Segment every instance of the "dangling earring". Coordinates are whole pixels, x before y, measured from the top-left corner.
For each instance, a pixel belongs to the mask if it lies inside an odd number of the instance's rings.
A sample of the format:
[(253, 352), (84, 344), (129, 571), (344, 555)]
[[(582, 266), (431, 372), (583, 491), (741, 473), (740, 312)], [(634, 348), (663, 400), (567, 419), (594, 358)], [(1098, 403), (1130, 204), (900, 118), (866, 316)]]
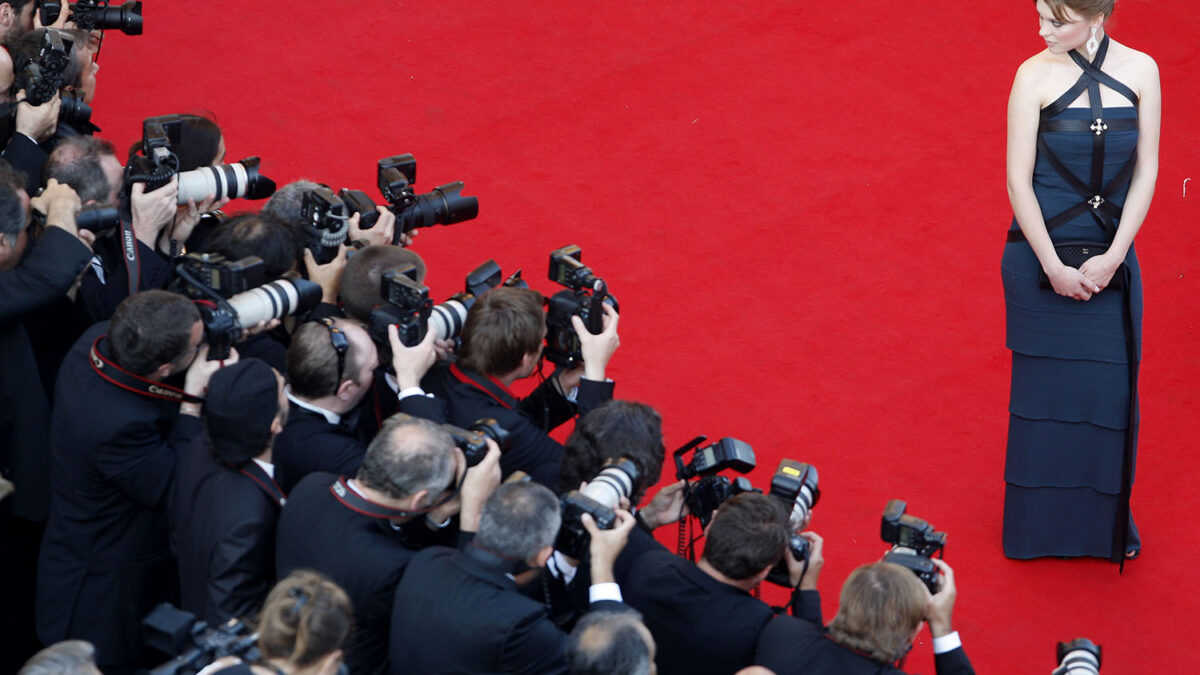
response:
[(1099, 47), (1099, 43), (1097, 39), (1098, 26), (1093, 26), (1091, 30), (1091, 38), (1086, 42), (1086, 47), (1089, 57), (1094, 56)]

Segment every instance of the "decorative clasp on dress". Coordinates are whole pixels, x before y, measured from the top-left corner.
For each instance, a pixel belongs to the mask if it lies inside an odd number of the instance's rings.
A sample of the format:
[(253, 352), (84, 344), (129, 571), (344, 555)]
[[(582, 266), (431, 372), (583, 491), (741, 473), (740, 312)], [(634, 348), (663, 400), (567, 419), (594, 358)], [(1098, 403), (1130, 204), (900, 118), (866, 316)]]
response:
[(1096, 209), (1107, 200), (1099, 195), (1094, 195), (1088, 202), (1092, 209)]
[(1108, 125), (1104, 122), (1102, 118), (1096, 118), (1095, 122), (1089, 128), (1094, 131), (1095, 135), (1099, 136), (1108, 129)]

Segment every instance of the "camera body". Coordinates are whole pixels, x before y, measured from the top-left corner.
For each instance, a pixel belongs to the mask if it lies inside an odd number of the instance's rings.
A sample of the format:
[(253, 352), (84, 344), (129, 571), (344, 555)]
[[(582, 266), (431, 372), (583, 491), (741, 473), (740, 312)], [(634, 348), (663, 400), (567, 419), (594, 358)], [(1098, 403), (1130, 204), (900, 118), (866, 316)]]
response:
[(550, 254), (549, 279), (568, 288), (551, 296), (548, 301), (546, 322), (547, 328), (545, 358), (558, 366), (569, 368), (582, 360), (580, 342), (571, 320), (571, 316), (579, 316), (590, 333), (599, 334), (603, 331), (604, 303), (619, 311), (619, 305), (616, 298), (608, 293), (606, 284), (581, 262), (582, 251), (578, 245), (570, 245), (554, 251)]
[(624, 457), (608, 462), (597, 476), (581, 489), (568, 492), (561, 499), (562, 522), (555, 544), (555, 549), (572, 558), (581, 558), (589, 543), (589, 536), (580, 519), (585, 512), (590, 515), (599, 529), (611, 529), (617, 521), (615, 511), (622, 497), (628, 499), (635, 492), (640, 476), (634, 461)]
[[(747, 473), (756, 467), (754, 452), (749, 444), (734, 438), (727, 437), (703, 448), (698, 447), (708, 438), (702, 434), (678, 449), (673, 453), (677, 471), (676, 476), (678, 480), (688, 480), (699, 477), (699, 480), (689, 483), (685, 488), (684, 499), (690, 513), (698, 519), (702, 528), (708, 525), (715, 510), (730, 497), (745, 492), (756, 491), (745, 476), (733, 480), (718, 474), (727, 468), (740, 473)], [(684, 456), (689, 450), (693, 453), (690, 461), (685, 463)]]
[[(818, 502), (820, 495), (817, 469), (812, 465), (789, 459), (783, 459), (771, 481), (770, 495), (781, 500), (790, 511), (789, 521), (792, 531), (789, 535), (789, 544), (785, 555), (790, 555), (797, 561), (804, 562), (806, 567), (810, 552), (809, 541), (794, 531), (803, 527), (808, 523), (812, 508)], [(791, 587), (788, 567), (786, 560), (781, 559), (768, 574), (767, 581), (785, 587)]]
[[(70, 12), (70, 20), (74, 22), (78, 28), (87, 31), (98, 30), (118, 29), (127, 35), (141, 35), (143, 31), (142, 2), (138, 0), (128, 0), (119, 7), (111, 7), (109, 0), (80, 0), (69, 4)], [(62, 10), (62, 1), (42, 0), (39, 4), (40, 21), (43, 26), (49, 26), (58, 20)]]
[(486, 439), (492, 439), (502, 451), (507, 449), (511, 443), (509, 433), (492, 418), (483, 418), (473, 422), (466, 430), (446, 423), (441, 426), (448, 431), (458, 447), (462, 450), (466, 458), (468, 467), (476, 466), (483, 460), (488, 451)]
[(345, 205), (349, 215), (359, 214), (359, 229), (372, 229), (377, 222), (380, 214), (376, 209), (376, 205), (364, 191), (343, 188), (338, 192), (338, 196)]
[(257, 662), (261, 656), (257, 647), (258, 635), (239, 619), (232, 619), (218, 626), (211, 627), (192, 614), (165, 603), (158, 605), (142, 622), (147, 644), (159, 652), (175, 658), (149, 671), (149, 675), (191, 675), (200, 671), (217, 659), (228, 656), (235, 656), (246, 662)]
[(1102, 648), (1087, 638), (1077, 638), (1069, 642), (1059, 642), (1056, 646), (1056, 654), (1059, 665), (1052, 673), (1052, 675), (1098, 675), (1102, 661)]
[(13, 64), (14, 82), (11, 89), (15, 92), (23, 88), (26, 93), (26, 101), (33, 106), (39, 106), (51, 100), (65, 86), (72, 83), (63, 82), (63, 75), (73, 57), (74, 41), (68, 33), (54, 29), (45, 32), (41, 46), (35, 59), (25, 59)]
[(349, 230), (349, 210), (343, 200), (333, 193), (329, 187), (322, 185), (303, 193), (301, 205), (301, 216), (304, 222), (302, 228), (307, 238), (306, 245), (312, 253), (316, 263), (325, 264), (333, 260), (339, 251), (339, 246), (346, 241)]
[[(458, 181), (435, 187), (430, 193), (417, 195), (412, 185), (416, 182), (416, 161), (411, 153), (384, 158), (378, 161), (377, 180), (379, 189), (397, 219), (393, 243), (398, 243), (401, 235), (414, 229), (436, 225), (448, 225), (475, 218), (478, 214), (478, 198), (460, 195), (465, 183)], [(368, 200), (356, 202), (360, 208), (370, 207), (373, 212), (375, 205)], [(365, 229), (374, 225), (374, 221), (368, 226), (359, 225)]]
[(906, 502), (894, 498), (887, 503), (881, 521), (881, 537), (883, 541), (893, 545), (890, 551), (884, 556), (883, 561), (898, 564), (914, 572), (932, 593), (938, 592), (938, 571), (931, 559), (934, 554), (944, 554), (947, 533), (935, 531), (934, 527), (924, 520), (906, 514)]

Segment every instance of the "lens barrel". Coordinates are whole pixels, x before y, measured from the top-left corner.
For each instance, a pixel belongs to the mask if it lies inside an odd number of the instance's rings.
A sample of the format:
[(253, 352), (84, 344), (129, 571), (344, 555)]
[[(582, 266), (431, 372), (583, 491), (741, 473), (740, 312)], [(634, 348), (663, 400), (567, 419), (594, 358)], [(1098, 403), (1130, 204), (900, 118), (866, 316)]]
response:
[(303, 279), (282, 278), (233, 296), (228, 301), (235, 311), (242, 327), (247, 328), (259, 323), (309, 310), (316, 306), (320, 301), (322, 293), (319, 285)]
[(251, 157), (232, 164), (206, 166), (178, 174), (178, 193), (177, 204), (184, 205), (190, 200), (200, 203), (210, 195), (218, 197), (257, 199), (265, 199), (275, 192), (275, 182), (259, 173), (260, 158)]

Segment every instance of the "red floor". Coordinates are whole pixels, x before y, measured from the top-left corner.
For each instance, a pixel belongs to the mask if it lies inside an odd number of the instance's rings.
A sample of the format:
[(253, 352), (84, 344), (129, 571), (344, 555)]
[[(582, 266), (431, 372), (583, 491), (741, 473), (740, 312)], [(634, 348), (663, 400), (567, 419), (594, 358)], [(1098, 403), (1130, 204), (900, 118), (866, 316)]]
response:
[[(146, 2), (146, 36), (110, 35), (104, 46), (96, 120), (121, 148), (136, 139), (145, 115), (211, 110), (225, 130), (230, 159), (261, 154), (264, 171), (281, 183), (301, 177), (374, 191), (374, 160), (405, 151), (417, 155), (421, 190), (460, 178), (480, 200), (481, 216), (473, 222), (422, 232), (416, 245), (431, 267), (430, 282), (439, 300), (459, 289), (463, 275), (488, 256), (552, 293), (545, 274), (548, 251), (573, 242), (622, 301), (621, 347), (613, 367), (618, 396), (648, 402), (662, 411), (671, 448), (700, 433), (746, 439), (759, 454), (754, 483), (765, 485), (780, 456), (817, 464), (824, 494), (813, 526), (826, 538), (825, 610), (832, 618), (841, 581), (851, 568), (880, 556), (879, 516), (888, 497), (907, 498), (911, 512), (950, 532), (946, 558), (959, 572), (957, 626), (980, 672), (1050, 672), (1055, 641), (1086, 635), (1105, 646), (1105, 673), (1184, 672), (1192, 649), (1182, 622), (1200, 613), (1193, 453), (1200, 360), (1195, 347), (1200, 168), (1200, 44), (1193, 33), (1200, 12), (1191, 0), (1121, 0), (1112, 37), (1155, 55), (1162, 73), (1165, 112), (1158, 194), (1138, 242), (1146, 288), (1141, 459), (1133, 501), (1146, 552), (1121, 575), (1103, 561), (1008, 561), (1000, 548), (1008, 368), (998, 264), (1011, 213), (1004, 187), (1005, 103), (1015, 67), (1041, 47), (1031, 3), (794, 2), (751, 0), (737, 3), (362, 2), (162, 2)], [(933, 672), (926, 637), (910, 658), (909, 670)]]

